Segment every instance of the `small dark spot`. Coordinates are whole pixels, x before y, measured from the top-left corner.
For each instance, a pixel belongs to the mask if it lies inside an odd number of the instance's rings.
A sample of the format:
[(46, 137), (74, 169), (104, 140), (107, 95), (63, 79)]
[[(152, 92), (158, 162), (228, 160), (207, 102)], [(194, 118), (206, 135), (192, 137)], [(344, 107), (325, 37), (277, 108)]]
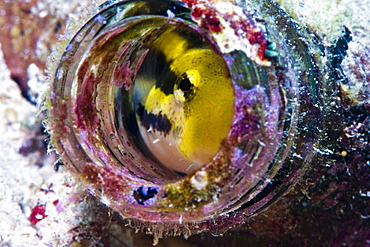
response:
[(188, 92), (191, 88), (193, 85), (187, 77), (183, 79), (182, 79), (179, 84), (179, 88), (184, 92)]
[(27, 77), (23, 77), (13, 74), (11, 74), (11, 79), (17, 83), (21, 91), (22, 96), (27, 100), (34, 105), (35, 105), (38, 103), (33, 100), (32, 99), (28, 93), (29, 89), (28, 85), (27, 84), (28, 79)]
[(59, 21), (55, 24), (54, 29), (54, 33), (58, 33), (62, 27), (62, 23)]
[(175, 173), (182, 177), (186, 177), (188, 175), (186, 173), (182, 173), (182, 172), (175, 171)]
[(149, 199), (155, 197), (155, 196), (158, 192), (156, 188), (140, 186), (142, 187), (138, 188), (140, 189), (134, 190), (134, 197), (139, 204), (144, 205), (144, 202)]
[(57, 173), (60, 169), (60, 167), (64, 165), (61, 161), (57, 161), (54, 165), (54, 169)]
[(255, 18), (256, 22), (257, 22), (265, 24), (266, 22), (266, 20), (259, 18)]
[(53, 187), (53, 183), (52, 183), (46, 188), (42, 187), (41, 186), (40, 191), (42, 191), (46, 194), (50, 193), (54, 193)]
[(134, 155), (131, 153), (129, 153), (130, 156), (133, 160), (136, 159)]

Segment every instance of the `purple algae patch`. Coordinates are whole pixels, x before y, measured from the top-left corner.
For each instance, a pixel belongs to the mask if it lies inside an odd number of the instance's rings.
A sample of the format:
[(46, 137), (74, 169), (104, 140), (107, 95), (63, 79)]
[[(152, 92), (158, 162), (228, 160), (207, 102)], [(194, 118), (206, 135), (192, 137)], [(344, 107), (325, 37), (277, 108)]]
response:
[(267, 111), (267, 97), (262, 87), (258, 86), (248, 90), (240, 88), (239, 86), (235, 86), (235, 112), (231, 131), (230, 136), (236, 138), (258, 138), (258, 133), (260, 133), (261, 128), (264, 128), (265, 124), (266, 117)]
[(90, 75), (83, 83), (81, 92), (78, 94), (76, 102), (75, 112), (77, 116), (78, 123), (78, 128), (85, 129), (89, 126), (94, 126), (97, 121), (97, 118), (94, 105), (95, 85), (95, 79), (93, 75)]
[(134, 70), (131, 70), (130, 67), (130, 61), (126, 61), (120, 66), (114, 70), (113, 83), (115, 87), (122, 88), (124, 85), (125, 90), (130, 90), (131, 87), (133, 83), (132, 79), (134, 75)]

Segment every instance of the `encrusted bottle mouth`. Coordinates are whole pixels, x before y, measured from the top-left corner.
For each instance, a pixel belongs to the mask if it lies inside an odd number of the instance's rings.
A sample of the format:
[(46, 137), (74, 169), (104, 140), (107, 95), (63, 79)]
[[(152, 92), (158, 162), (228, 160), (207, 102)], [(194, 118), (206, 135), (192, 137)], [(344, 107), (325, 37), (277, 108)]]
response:
[[(164, 223), (194, 232), (202, 231), (219, 218), (226, 222), (233, 215), (231, 223), (217, 223), (219, 229), (241, 222), (243, 218), (262, 210), (287, 190), (312, 158), (314, 144), (317, 138), (320, 112), (315, 106), (321, 103), (317, 96), (318, 82), (313, 73), (314, 62), (305, 49), (303, 35), (278, 7), (267, 1), (261, 8), (261, 12), (250, 12), (247, 5), (241, 6), (229, 2), (207, 8), (202, 5), (170, 1), (116, 1), (102, 5), (99, 13), (83, 26), (68, 44), (56, 70), (49, 99), (46, 103), (49, 112), (48, 127), (53, 145), (63, 160), (103, 202), (126, 218), (148, 223), (150, 228)], [(271, 22), (266, 15), (274, 15), (277, 21)], [(281, 36), (282, 31), (289, 34)]]

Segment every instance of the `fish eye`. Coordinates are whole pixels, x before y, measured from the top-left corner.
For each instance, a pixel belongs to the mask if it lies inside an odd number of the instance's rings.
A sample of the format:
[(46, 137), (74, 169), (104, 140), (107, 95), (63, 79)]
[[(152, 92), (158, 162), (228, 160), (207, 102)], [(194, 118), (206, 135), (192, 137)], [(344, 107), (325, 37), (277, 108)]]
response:
[(190, 91), (194, 85), (192, 84), (186, 74), (184, 75), (180, 78), (180, 81), (179, 81), (177, 86), (181, 91), (186, 92)]
[(194, 98), (196, 90), (196, 83), (194, 83), (196, 79), (191, 74), (183, 73), (176, 81), (174, 85), (174, 96), (177, 102), (184, 103), (185, 101), (189, 102)]

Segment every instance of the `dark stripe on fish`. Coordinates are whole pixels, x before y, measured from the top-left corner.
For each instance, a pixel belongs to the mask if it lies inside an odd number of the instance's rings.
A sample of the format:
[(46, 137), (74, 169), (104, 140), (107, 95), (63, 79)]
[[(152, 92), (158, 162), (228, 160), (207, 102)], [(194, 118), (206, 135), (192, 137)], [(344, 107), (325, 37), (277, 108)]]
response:
[(148, 131), (151, 127), (153, 131), (153, 132), (158, 131), (162, 133), (163, 133), (165, 137), (170, 131), (172, 127), (172, 125), (170, 121), (167, 117), (166, 115), (162, 115), (161, 113), (157, 115), (152, 113), (149, 113), (142, 104), (139, 103), (137, 107), (137, 108), (136, 112), (140, 119), (141, 125), (145, 127)]

